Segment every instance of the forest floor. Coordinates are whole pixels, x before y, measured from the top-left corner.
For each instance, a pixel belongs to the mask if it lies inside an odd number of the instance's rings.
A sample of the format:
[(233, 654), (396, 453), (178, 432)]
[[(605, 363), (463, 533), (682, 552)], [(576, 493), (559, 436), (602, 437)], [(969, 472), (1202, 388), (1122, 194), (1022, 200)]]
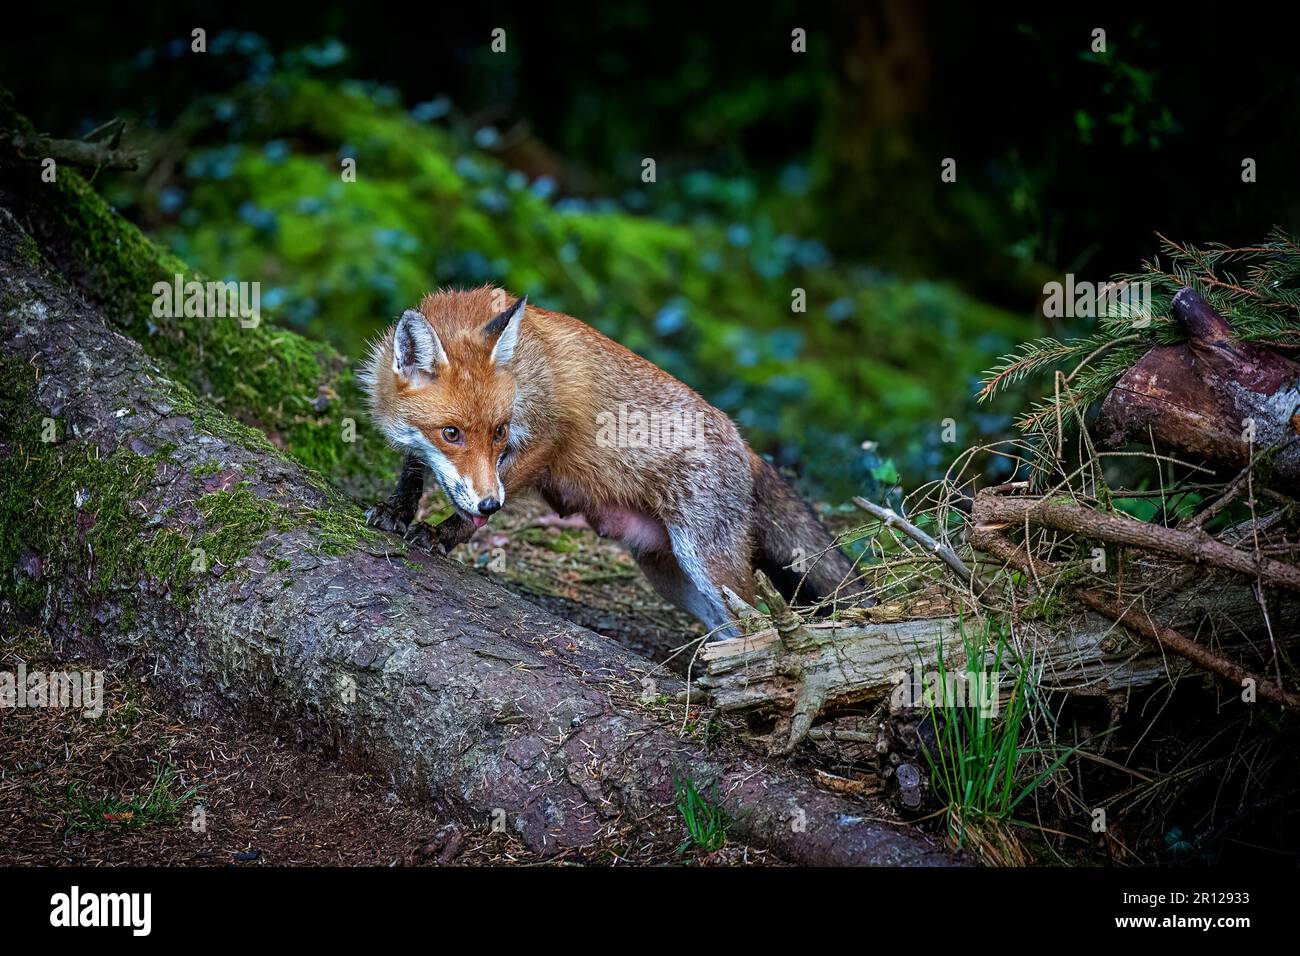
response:
[[(571, 864), (736, 866), (781, 864), (780, 858), (729, 839), (721, 849), (708, 853), (690, 844), (682, 817), (672, 807), (632, 820), (596, 846), (547, 859), (528, 849), (503, 828), (448, 815), (431, 804), (402, 800), (380, 778), (319, 748), (305, 749), (294, 738), (201, 714), (182, 713), (144, 677), (125, 676), (125, 668), (105, 673), (104, 716), (89, 720), (73, 709), (33, 708), (0, 711), (0, 865), (394, 866)], [(574, 521), (556, 516), (538, 499), (519, 498), (483, 528), (454, 557), (548, 610), (618, 640), (679, 678), (685, 673), (702, 632), (698, 624), (658, 598), (624, 550)], [(894, 805), (881, 799), (872, 786), (877, 713), (839, 718), (790, 760), (828, 785), (853, 787), (880, 817), (899, 819)], [(59, 659), (43, 634), (32, 629), (0, 638), (0, 670), (80, 669), (79, 662)], [(1139, 728), (1133, 732), (1166, 757), (1153, 752), (1138, 765), (1151, 774), (1180, 767), (1176, 753), (1187, 753), (1187, 740)], [(1074, 842), (1051, 851), (1033, 840), (1040, 863), (1105, 862), (1108, 849)], [(1150, 822), (1140, 813), (1125, 825), (1141, 828)], [(1123, 851), (1113, 862), (1130, 863), (1140, 858)], [(1135, 832), (1130, 843), (1151, 849)], [(1119, 816), (1108, 832), (1120, 835)]]
[[(107, 673), (103, 717), (91, 720), (72, 709), (21, 707), (0, 717), (0, 865), (475, 865), (556, 863), (734, 865), (780, 863), (768, 853), (731, 842), (713, 853), (684, 847), (686, 829), (674, 810), (652, 820), (629, 820), (621, 835), (585, 852), (543, 859), (503, 832), (453, 822), (430, 806), (401, 801), (381, 781), (322, 752), (301, 750), (292, 740), (206, 717), (177, 713), (144, 680)], [(681, 674), (699, 627), (657, 597), (625, 553), (580, 526), (549, 513), (539, 500), (523, 499), (480, 532), (457, 556), (554, 612), (613, 636), (657, 661), (686, 644), (670, 666)], [(44, 635), (31, 632), (0, 641), (0, 668), (77, 670), (78, 662), (58, 660)]]

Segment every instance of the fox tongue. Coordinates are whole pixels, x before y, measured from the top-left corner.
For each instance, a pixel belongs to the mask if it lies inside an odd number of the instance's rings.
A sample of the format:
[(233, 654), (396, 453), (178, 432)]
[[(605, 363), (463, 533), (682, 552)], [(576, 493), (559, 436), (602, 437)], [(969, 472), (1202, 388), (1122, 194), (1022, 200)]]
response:
[(473, 515), (471, 519), (475, 528), (479, 528), (485, 525), (489, 520), (487, 516), (479, 515)]

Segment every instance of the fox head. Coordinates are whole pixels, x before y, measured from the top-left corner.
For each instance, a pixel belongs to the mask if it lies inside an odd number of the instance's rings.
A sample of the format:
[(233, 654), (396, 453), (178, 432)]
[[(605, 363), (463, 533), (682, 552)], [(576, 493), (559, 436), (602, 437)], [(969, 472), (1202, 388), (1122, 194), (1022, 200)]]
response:
[(443, 292), (425, 297), (418, 310), (407, 310), (373, 350), (370, 364), (363, 374), (377, 422), (393, 444), (423, 459), (456, 510), (479, 527), (504, 504), (505, 492), (498, 470), (512, 447), (510, 428), (517, 387), (509, 364), (516, 351), (527, 301), (523, 296), (499, 312), (500, 291), (488, 288), (467, 292)]

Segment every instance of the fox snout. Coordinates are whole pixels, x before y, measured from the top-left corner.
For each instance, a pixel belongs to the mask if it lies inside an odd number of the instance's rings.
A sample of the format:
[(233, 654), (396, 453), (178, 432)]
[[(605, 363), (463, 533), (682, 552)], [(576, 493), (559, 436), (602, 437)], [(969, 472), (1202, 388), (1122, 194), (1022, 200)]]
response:
[(475, 491), (472, 483), (466, 481), (465, 485), (468, 493), (464, 505), (458, 504), (473, 520), (476, 527), (485, 523), (489, 517), (499, 511), (504, 503), (504, 490), (498, 478), (495, 490), (480, 495)]
[(476, 477), (471, 470), (463, 474), (447, 455), (438, 454), (433, 456), (427, 462), (453, 506), (472, 521), (476, 527), (482, 526), (490, 516), (500, 510), (505, 500), (504, 487), (495, 468), (473, 470), (487, 472)]

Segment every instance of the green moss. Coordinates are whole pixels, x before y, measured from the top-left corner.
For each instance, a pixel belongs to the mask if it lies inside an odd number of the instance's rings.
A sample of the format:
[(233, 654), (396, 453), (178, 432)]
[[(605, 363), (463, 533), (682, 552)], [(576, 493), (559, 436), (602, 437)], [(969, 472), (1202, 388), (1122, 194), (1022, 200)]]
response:
[(228, 437), (251, 443), (253, 430), (263, 431), (262, 446), (270, 439), (305, 465), (335, 479), (364, 499), (373, 496), (388, 480), (396, 463), (379, 436), (360, 426), (354, 443), (343, 440), (343, 419), (365, 422), (364, 400), (346, 360), (328, 345), (316, 343), (264, 321), (254, 328), (245, 328), (237, 318), (168, 318), (153, 315), (155, 283), (173, 283), (175, 276), (205, 282), (206, 278), (123, 219), (75, 171), (61, 171), (49, 207), (61, 221), (76, 269), (85, 274), (84, 288), (103, 306), (109, 316), (166, 367), (171, 376), (191, 387), (191, 400), (180, 410), (187, 415), (212, 417), (207, 403), (215, 401), (233, 419), (252, 427), (244, 431), (225, 428)]
[(380, 534), (366, 526), (364, 516), (359, 509), (339, 502), (337, 508), (325, 509), (296, 505), (262, 498), (241, 486), (231, 490), (210, 493), (197, 500), (196, 507), (211, 530), (197, 544), (223, 564), (230, 565), (239, 562), (270, 534), (308, 526), (315, 532), (320, 553), (331, 555), (343, 554), (364, 543), (379, 543)]
[[(7, 595), (23, 618), (39, 612), (45, 600), (46, 582), (59, 580), (71, 565), (94, 569), (86, 589), (91, 598), (117, 593), (127, 627), (134, 616), (132, 596), (138, 582), (146, 578), (169, 588), (174, 602), (183, 607), (215, 580), (214, 565), (233, 569), (273, 534), (301, 528), (313, 530), (318, 553), (339, 556), (359, 546), (390, 547), (378, 532), (366, 527), (363, 513), (334, 490), (322, 508), (258, 496), (246, 484), (201, 496), (192, 504), (198, 519), (181, 528), (162, 526), (171, 513), (150, 515), (151, 486), (173, 450), (170, 444), (146, 456), (124, 449), (103, 457), (94, 446), (41, 440), (42, 418), (32, 397), (36, 377), (30, 366), (0, 362), (0, 418), (5, 424), (9, 453), (0, 458), (0, 485), (7, 491), (0, 499), (0, 594)], [(265, 444), (264, 437), (194, 403), (190, 407), (203, 428)], [(17, 572), (25, 555), (40, 559), (43, 569), (39, 579)]]
[[(250, 556), (269, 536), (303, 527), (314, 532), (316, 554), (343, 555), (365, 544), (382, 545), (379, 534), (366, 526), (362, 512), (347, 504), (336, 510), (315, 508), (261, 497), (242, 485), (204, 495), (195, 502), (195, 509), (203, 519), (201, 535), (187, 535), (170, 529), (154, 535), (138, 556), (148, 576), (171, 584), (173, 596), (182, 604), (189, 604), (197, 590), (214, 580), (213, 570), (234, 568)], [(280, 572), (292, 566), (285, 558), (272, 558), (267, 567)]]
[[(13, 600), (19, 611), (34, 612), (43, 601), (45, 586), (42, 581), (57, 578), (74, 554), (85, 553), (95, 573), (88, 587), (91, 595), (104, 594), (115, 582), (139, 566), (137, 550), (144, 517), (136, 502), (155, 475), (158, 459), (122, 452), (101, 459), (95, 449), (40, 441), (40, 419), (29, 413), (25, 419), (19, 417), (11, 439), (13, 450), (0, 463), (0, 481), (7, 490), (0, 502), (0, 565), (5, 571), (3, 587), (13, 589)], [(14, 572), (24, 555), (38, 556), (44, 566), (40, 581)], [(13, 396), (11, 373), (6, 372), (6, 393)]]
[(278, 455), (281, 451), (269, 441), (266, 434), (226, 415), (215, 408), (211, 402), (199, 398), (183, 384), (169, 381), (153, 385), (153, 398), (160, 403), (160, 407), (189, 418), (197, 431), (264, 453)]
[(33, 238), (25, 232), (21, 234), (19, 253), (30, 263), (38, 266), (43, 263), (43, 258), (39, 248)]
[(228, 566), (238, 563), (270, 534), (290, 530), (298, 525), (287, 510), (239, 486), (231, 490), (215, 492), (202, 496), (195, 504), (210, 531), (201, 538), (198, 544), (212, 559)]
[(356, 548), (366, 546), (390, 549), (391, 543), (387, 537), (367, 526), (363, 512), (357, 506), (337, 501), (334, 507), (323, 509), (305, 509), (301, 516), (312, 523), (321, 542), (320, 551), (328, 555), (346, 554)]

